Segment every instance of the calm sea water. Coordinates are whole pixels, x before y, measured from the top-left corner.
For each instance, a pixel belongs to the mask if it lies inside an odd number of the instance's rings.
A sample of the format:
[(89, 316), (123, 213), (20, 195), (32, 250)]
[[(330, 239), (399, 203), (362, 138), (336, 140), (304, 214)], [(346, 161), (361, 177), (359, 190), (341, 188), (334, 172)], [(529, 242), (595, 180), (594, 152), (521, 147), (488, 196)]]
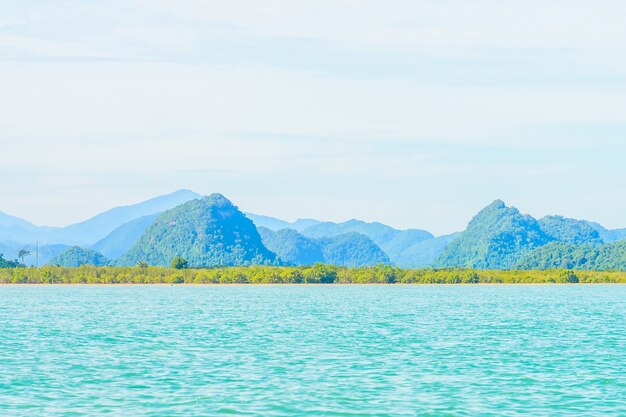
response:
[(334, 286), (127, 286), (34, 286), (0, 287), (0, 416), (73, 416), (86, 415), (163, 416), (254, 415), (265, 416), (520, 416), (626, 416), (626, 286)]

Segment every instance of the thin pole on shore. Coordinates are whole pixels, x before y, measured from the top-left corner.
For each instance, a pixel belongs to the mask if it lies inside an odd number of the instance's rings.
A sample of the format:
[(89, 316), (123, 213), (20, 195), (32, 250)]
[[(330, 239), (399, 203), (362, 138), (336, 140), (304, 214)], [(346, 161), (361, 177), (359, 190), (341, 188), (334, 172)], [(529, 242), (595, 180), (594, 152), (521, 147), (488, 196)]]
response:
[(38, 269), (39, 263), (39, 243), (37, 239), (36, 244), (36, 266)]

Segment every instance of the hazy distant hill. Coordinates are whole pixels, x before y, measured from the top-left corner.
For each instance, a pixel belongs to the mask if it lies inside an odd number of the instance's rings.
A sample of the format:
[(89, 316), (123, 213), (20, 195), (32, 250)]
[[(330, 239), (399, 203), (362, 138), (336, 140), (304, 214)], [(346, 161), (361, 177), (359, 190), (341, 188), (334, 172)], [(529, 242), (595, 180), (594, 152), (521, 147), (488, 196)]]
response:
[(57, 256), (70, 247), (67, 245), (61, 244), (39, 245), (38, 250), (36, 245), (30, 244), (21, 244), (9, 242), (5, 243), (0, 243), (0, 253), (3, 253), (5, 258), (12, 260), (16, 259), (20, 250), (25, 249), (31, 253), (23, 259), (26, 266), (33, 266), (37, 264), (37, 250), (38, 252), (38, 264), (39, 266), (47, 264), (51, 258)]
[(527, 254), (516, 264), (516, 268), (521, 269), (555, 269), (559, 268), (570, 269), (593, 270), (619, 270), (626, 271), (626, 241), (620, 241), (602, 245), (593, 245), (589, 244), (581, 245), (559, 242), (552, 242)]
[(342, 234), (355, 232), (367, 236), (387, 254), (393, 263), (399, 264), (399, 259), (406, 259), (408, 255), (406, 251), (417, 243), (423, 241), (429, 240), (435, 238), (432, 234), (426, 231), (417, 229), (403, 230), (398, 230), (384, 224), (375, 222), (369, 223), (358, 220), (351, 220), (341, 223), (323, 222), (307, 228), (302, 231), (303, 235), (313, 238), (319, 238), (334, 237)]
[(530, 215), (523, 215), (515, 207), (507, 207), (501, 200), (496, 200), (477, 214), (471, 221), (465, 231), (448, 245), (437, 260), (436, 265), (442, 267), (462, 267), (484, 269), (510, 269), (528, 252), (546, 244), (552, 240), (541, 228), (539, 222)]
[(20, 265), (16, 262), (9, 260), (5, 258), (3, 253), (0, 253), (0, 268), (15, 268), (19, 266)]
[(84, 265), (104, 266), (109, 265), (111, 261), (100, 253), (90, 249), (81, 248), (77, 246), (73, 246), (49, 261), (49, 264), (54, 265), (58, 265), (66, 267), (78, 267)]
[(194, 199), (200, 198), (200, 195), (188, 190), (180, 190), (167, 195), (157, 197), (137, 204), (115, 208), (100, 214), (86, 221), (63, 228), (58, 234), (64, 240), (56, 242), (79, 242), (83, 244), (92, 244), (105, 237), (117, 228), (130, 221), (141, 217), (162, 212)]
[(396, 266), (403, 268), (420, 268), (433, 266), (441, 254), (449, 244), (461, 235), (461, 233), (452, 233), (454, 234), (440, 236), (435, 238), (418, 241), (395, 255), (392, 259)]
[[(32, 253), (23, 259), (26, 265), (37, 264), (35, 242), (39, 241), (39, 265), (43, 265), (72, 245), (90, 247), (110, 259), (117, 259), (126, 253), (125, 264), (134, 264), (133, 259), (151, 259), (161, 265), (169, 265), (171, 258), (183, 251), (201, 265), (265, 263), (275, 262), (274, 250), (285, 262), (302, 265), (323, 261), (344, 265), (367, 265), (379, 263), (391, 263), (403, 268), (430, 267), (512, 268), (517, 266), (570, 265), (620, 266), (623, 245), (602, 245), (626, 240), (626, 229), (609, 230), (597, 223), (558, 216), (546, 216), (538, 221), (497, 200), (475, 216), (464, 232), (438, 237), (420, 229), (398, 230), (381, 223), (369, 223), (358, 220), (337, 223), (306, 219), (289, 222), (273, 217), (248, 213), (246, 219), (241, 212), (234, 217), (249, 225), (251, 219), (263, 234), (263, 242), (257, 238), (248, 226), (245, 233), (235, 227), (229, 234), (245, 236), (237, 241), (218, 240), (219, 231), (211, 229), (219, 219), (196, 218), (184, 224), (192, 228), (186, 231), (155, 224), (164, 211), (177, 208), (180, 218), (196, 216), (188, 202), (199, 201), (200, 195), (188, 190), (182, 190), (129, 206), (114, 208), (86, 221), (63, 228), (40, 227), (14, 216), (0, 213), (0, 253), (5, 253), (5, 259), (15, 259), (19, 250), (26, 249)], [(205, 225), (214, 243), (204, 240), (207, 236), (197, 233)], [(150, 227), (155, 227), (147, 241), (140, 242)], [(550, 242), (560, 242), (568, 245), (550, 245), (543, 249)], [(590, 256), (601, 260), (589, 263)], [(603, 247), (590, 250), (589, 245)], [(539, 247), (542, 251), (532, 252)]]
[(190, 266), (206, 266), (272, 264), (277, 263), (277, 256), (265, 247), (253, 222), (241, 212), (230, 201), (220, 194), (212, 194), (211, 196), (190, 201), (160, 215), (147, 229), (139, 240), (117, 263), (121, 265), (133, 265), (140, 261), (145, 261), (152, 265), (169, 266), (174, 256), (180, 255), (188, 260)]
[(607, 243), (615, 242), (623, 240), (626, 240), (626, 229), (616, 229), (610, 230), (595, 222), (586, 222), (598, 232), (602, 240)]
[(144, 216), (162, 212), (177, 206), (192, 199), (200, 198), (198, 194), (188, 190), (180, 190), (170, 194), (153, 198), (138, 204), (114, 208), (82, 222), (61, 228), (35, 226), (21, 219), (4, 214), (0, 215), (0, 242), (13, 242), (23, 244), (34, 244), (37, 240), (41, 244), (62, 244), (91, 245), (104, 238), (114, 230), (127, 222)]
[(129, 250), (141, 237), (147, 228), (155, 221), (159, 213), (141, 217), (124, 224), (116, 229), (103, 239), (102, 239), (92, 246), (93, 249), (101, 253), (111, 259), (117, 259)]
[(253, 221), (257, 227), (263, 227), (272, 231), (278, 231), (284, 229), (290, 229), (300, 231), (317, 224), (321, 223), (320, 221), (312, 219), (298, 219), (294, 222), (291, 223), (274, 217), (267, 216), (250, 213), (245, 213), (247, 217)]
[(341, 266), (370, 266), (390, 263), (389, 257), (370, 239), (366, 236), (355, 232), (346, 233), (332, 237), (316, 239), (307, 237), (291, 229), (285, 229), (274, 232), (266, 228), (259, 227), (259, 231), (267, 248), (279, 255), (284, 262), (294, 265), (310, 265), (320, 262)]

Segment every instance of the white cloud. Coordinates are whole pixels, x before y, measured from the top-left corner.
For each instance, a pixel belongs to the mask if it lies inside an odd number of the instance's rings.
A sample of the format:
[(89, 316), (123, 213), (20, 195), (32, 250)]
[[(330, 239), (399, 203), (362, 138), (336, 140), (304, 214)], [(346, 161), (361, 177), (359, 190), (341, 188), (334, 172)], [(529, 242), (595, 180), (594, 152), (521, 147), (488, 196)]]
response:
[[(626, 205), (625, 199), (614, 197), (616, 184), (626, 180), (624, 165), (614, 159), (626, 152), (623, 136), (626, 127), (626, 59), (621, 52), (626, 45), (625, 4), (617, 1), (526, 1), (297, 1), (103, 0), (98, 2), (5, 0), (0, 6), (0, 142), (3, 154), (3, 177), (21, 176), (22, 182), (2, 181), (2, 210), (25, 215), (42, 223), (66, 223), (103, 209), (187, 186), (201, 192), (222, 191), (246, 209), (287, 217), (308, 216), (338, 219), (354, 216), (406, 226), (428, 227), (443, 232), (461, 228), (473, 210), (500, 196), (541, 213), (549, 202), (555, 211), (567, 214), (570, 206), (584, 207), (574, 214), (596, 218), (618, 226)], [(574, 184), (589, 184), (590, 178), (599, 185), (593, 198), (612, 202), (599, 219)]]

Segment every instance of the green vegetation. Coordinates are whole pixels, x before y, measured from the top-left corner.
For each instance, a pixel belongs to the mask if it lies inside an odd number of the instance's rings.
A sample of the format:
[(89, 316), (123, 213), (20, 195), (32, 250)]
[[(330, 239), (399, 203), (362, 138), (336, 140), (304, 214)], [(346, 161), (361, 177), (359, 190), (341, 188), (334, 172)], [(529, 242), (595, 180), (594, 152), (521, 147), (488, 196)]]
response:
[[(175, 256), (172, 261), (171, 264), (171, 268), (174, 269), (180, 270), (184, 269), (188, 269), (189, 265), (188, 266), (188, 261), (184, 258), (179, 256)], [(138, 263), (138, 266), (144, 267), (145, 264)]]
[(257, 227), (263, 241), (267, 248), (278, 255), (282, 261), (290, 265), (312, 265), (320, 262), (324, 262), (324, 255), (320, 243), (312, 239), (306, 237), (294, 230), (290, 229), (283, 229), (275, 232), (264, 227)]
[(11, 268), (0, 269), (0, 284), (184, 284), (315, 284), (320, 283), (355, 284), (493, 284), (546, 283), (626, 283), (626, 272), (608, 271), (576, 271), (560, 269), (541, 271), (510, 270), (506, 271), (458, 269), (401, 269), (387, 265), (380, 265), (372, 267), (352, 268), (316, 264), (308, 267), (285, 267), (263, 266), (217, 268), (205, 269), (176, 269), (160, 267), (106, 267), (84, 266), (76, 268), (46, 266), (39, 268)]
[(603, 242), (598, 231), (595, 229), (586, 221), (567, 218), (560, 216), (546, 216), (539, 220), (541, 229), (549, 236), (556, 241), (574, 244), (602, 244)]
[(265, 265), (277, 263), (277, 256), (265, 247), (254, 224), (227, 199), (219, 194), (190, 201), (163, 213), (147, 228), (137, 243), (115, 263), (119, 265), (135, 265), (139, 262), (146, 262), (155, 266), (169, 266), (174, 256), (183, 256), (188, 262), (190, 267), (230, 266), (263, 264)]
[(83, 265), (104, 266), (109, 265), (111, 261), (98, 252), (90, 249), (86, 249), (75, 246), (68, 249), (56, 257), (50, 260), (49, 264), (67, 267), (78, 267)]
[(4, 255), (2, 254), (0, 254), (0, 268), (16, 268), (21, 265), (17, 262), (6, 260), (4, 259)]
[(541, 230), (539, 222), (529, 215), (522, 215), (516, 208), (508, 207), (501, 200), (496, 200), (480, 212), (472, 219), (467, 228), (460, 236), (449, 244), (436, 262), (436, 266), (473, 268), (482, 269), (512, 269), (524, 255), (532, 250), (544, 245), (553, 239)]
[(24, 258), (30, 255), (31, 252), (24, 248), (18, 251), (18, 256), (17, 254), (18, 259), (20, 259), (22, 264), (24, 264)]
[(626, 271), (626, 241), (621, 241), (602, 245), (579, 245), (557, 242), (550, 243), (529, 253), (523, 258), (519, 262), (516, 266), (519, 269), (547, 269), (562, 268), (580, 270), (594, 270), (598, 271), (607, 270), (617, 270)]
[(371, 266), (379, 264), (388, 264), (390, 261), (388, 256), (368, 237), (359, 233), (352, 232), (343, 234), (329, 238), (319, 239), (324, 257), (325, 263), (333, 265), (338, 265), (351, 267), (364, 266)]

